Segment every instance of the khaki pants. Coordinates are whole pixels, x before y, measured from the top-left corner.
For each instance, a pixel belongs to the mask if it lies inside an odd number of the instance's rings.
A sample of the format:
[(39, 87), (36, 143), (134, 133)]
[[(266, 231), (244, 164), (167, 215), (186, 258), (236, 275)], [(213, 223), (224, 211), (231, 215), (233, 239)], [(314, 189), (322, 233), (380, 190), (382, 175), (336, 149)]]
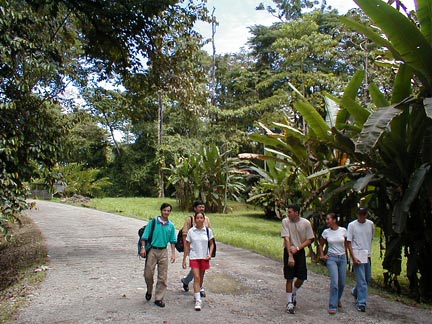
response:
[(152, 294), (153, 290), (154, 279), (154, 275), (156, 264), (158, 267), (157, 282), (155, 292), (155, 300), (163, 300), (165, 296), (167, 288), (168, 261), (168, 249), (157, 249), (151, 248), (147, 255), (144, 271), (144, 277), (146, 282), (147, 288), (148, 293)]

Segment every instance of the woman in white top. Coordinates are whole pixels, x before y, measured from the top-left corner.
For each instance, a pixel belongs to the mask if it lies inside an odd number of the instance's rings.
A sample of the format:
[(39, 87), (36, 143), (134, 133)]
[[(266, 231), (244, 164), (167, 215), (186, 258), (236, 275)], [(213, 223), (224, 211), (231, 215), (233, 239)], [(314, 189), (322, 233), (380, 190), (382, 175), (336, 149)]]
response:
[[(342, 296), (346, 281), (346, 274), (347, 260), (346, 249), (347, 245), (346, 240), (347, 236), (347, 232), (345, 228), (338, 226), (336, 215), (333, 213), (329, 213), (326, 218), (326, 223), (328, 228), (324, 230), (320, 239), (320, 258), (326, 262), (330, 278), (330, 294), (328, 312), (330, 314), (336, 314), (338, 307), (341, 307), (340, 300)], [(327, 255), (325, 252), (324, 245), (327, 245)]]
[(204, 225), (205, 216), (203, 212), (196, 212), (194, 218), (195, 226), (189, 229), (186, 238), (186, 242), (184, 249), (183, 267), (185, 270), (187, 266), (186, 259), (189, 255), (190, 265), (194, 275), (194, 284), (195, 310), (200, 311), (202, 306), (202, 302), (201, 298), (200, 289), (203, 285), (203, 281), (206, 270), (210, 268), (210, 261), (214, 246), (214, 238), (212, 230)]

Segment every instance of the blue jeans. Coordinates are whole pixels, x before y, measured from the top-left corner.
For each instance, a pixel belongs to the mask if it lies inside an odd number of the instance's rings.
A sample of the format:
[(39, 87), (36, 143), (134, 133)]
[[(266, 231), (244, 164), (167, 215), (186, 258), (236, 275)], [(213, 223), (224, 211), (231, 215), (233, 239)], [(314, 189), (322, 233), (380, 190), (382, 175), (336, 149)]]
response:
[(191, 269), (188, 274), (183, 280), (183, 282), (189, 285), (192, 280), (194, 280), (194, 277), (192, 269)]
[(346, 255), (332, 255), (330, 254), (326, 262), (329, 273), (330, 279), (330, 291), (329, 306), (329, 310), (338, 310), (338, 303), (342, 296), (346, 281), (346, 276), (347, 260)]
[(368, 297), (368, 286), (370, 282), (371, 278), (371, 261), (369, 257), (368, 263), (360, 264), (354, 266), (354, 270), (356, 279), (356, 286), (354, 290), (354, 294), (357, 298), (357, 306), (366, 306)]

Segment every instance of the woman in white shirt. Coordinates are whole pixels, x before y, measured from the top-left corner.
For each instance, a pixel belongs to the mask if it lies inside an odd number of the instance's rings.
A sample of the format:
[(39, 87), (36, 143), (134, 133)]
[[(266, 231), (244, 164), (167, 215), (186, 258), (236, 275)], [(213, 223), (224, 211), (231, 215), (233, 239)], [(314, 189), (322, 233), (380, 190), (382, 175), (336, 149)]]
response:
[(210, 268), (210, 261), (214, 246), (214, 236), (212, 230), (204, 225), (205, 216), (203, 212), (196, 212), (194, 218), (195, 226), (189, 229), (186, 238), (186, 243), (184, 249), (183, 267), (185, 270), (187, 266), (186, 259), (189, 255), (190, 265), (194, 275), (194, 284), (195, 310), (200, 311), (202, 306), (202, 302), (201, 298), (200, 289), (203, 285), (203, 281), (206, 270)]
[[(330, 294), (328, 312), (330, 314), (336, 314), (338, 307), (342, 307), (340, 300), (342, 296), (346, 281), (346, 277), (347, 257), (346, 253), (347, 241), (347, 230), (343, 227), (338, 226), (336, 216), (333, 212), (326, 216), (326, 223), (328, 228), (324, 230), (320, 239), (320, 258), (326, 262), (330, 278)], [(327, 245), (327, 255), (325, 252), (324, 245)]]

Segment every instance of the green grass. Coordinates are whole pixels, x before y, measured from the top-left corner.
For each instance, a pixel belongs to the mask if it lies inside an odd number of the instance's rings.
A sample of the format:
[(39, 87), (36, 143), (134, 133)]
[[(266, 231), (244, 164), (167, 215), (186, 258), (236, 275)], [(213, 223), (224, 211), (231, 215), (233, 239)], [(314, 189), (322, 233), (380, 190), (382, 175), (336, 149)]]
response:
[[(262, 211), (252, 206), (239, 203), (231, 202), (229, 206), (229, 214), (215, 213), (207, 213), (211, 220), (212, 226), (217, 240), (234, 246), (246, 249), (282, 262), (283, 252), (283, 242), (280, 236), (281, 225), (281, 221), (265, 219)], [(92, 199), (88, 206), (96, 209), (132, 217), (146, 220), (159, 215), (159, 207), (163, 202), (167, 202), (173, 205), (173, 211), (170, 217), (178, 230), (183, 226), (185, 218), (193, 213), (180, 211), (176, 200), (167, 198), (102, 198), (100, 199)], [(373, 243), (372, 270), (373, 278), (378, 286), (383, 286), (383, 276), (382, 261), (380, 258), (379, 235), (379, 229), (378, 229)], [(308, 257), (309, 267), (312, 271), (327, 275), (327, 270), (325, 265), (312, 263)], [(408, 291), (408, 282), (404, 271), (398, 279), (405, 293)], [(348, 275), (348, 284), (354, 284), (353, 275)], [(374, 291), (383, 295), (383, 289), (378, 289)], [(394, 299), (402, 298), (393, 295)], [(407, 302), (406, 297), (403, 297), (403, 301)]]
[[(229, 214), (217, 213), (208, 214), (211, 220), (212, 226), (217, 240), (232, 245), (250, 250), (257, 253), (265, 255), (277, 260), (282, 260), (282, 241), (280, 237), (280, 221), (267, 220), (263, 218), (263, 214), (261, 210), (249, 205), (232, 202), (229, 206)], [(178, 230), (183, 226), (185, 218), (193, 214), (192, 212), (184, 212), (179, 210), (177, 201), (174, 199), (160, 198), (103, 198), (99, 199), (92, 199), (88, 207), (136, 218), (147, 220), (158, 215), (160, 206), (163, 202), (167, 202), (173, 205), (173, 211), (170, 217)]]

